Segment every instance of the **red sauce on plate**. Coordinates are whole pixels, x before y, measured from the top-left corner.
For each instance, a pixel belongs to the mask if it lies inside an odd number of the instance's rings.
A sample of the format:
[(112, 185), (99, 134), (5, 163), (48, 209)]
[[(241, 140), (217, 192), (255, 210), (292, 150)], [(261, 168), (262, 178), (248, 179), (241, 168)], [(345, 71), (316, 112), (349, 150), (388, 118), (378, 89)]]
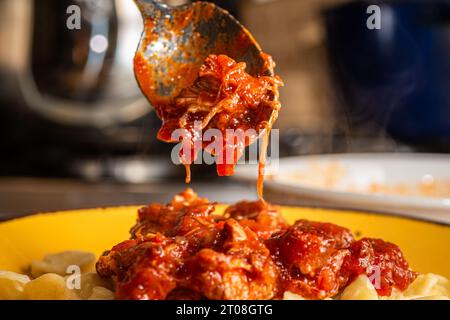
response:
[(98, 274), (103, 277), (114, 279), (116, 284), (116, 299), (278, 299), (288, 290), (309, 299), (322, 299), (335, 296), (359, 274), (370, 273), (367, 267), (380, 268), (380, 285), (377, 289), (379, 295), (389, 295), (393, 287), (403, 291), (416, 277), (416, 273), (411, 271), (399, 248), (395, 245), (382, 240), (366, 238), (356, 241), (348, 229), (329, 223), (300, 220), (291, 225), (285, 221), (276, 207), (262, 201), (243, 201), (228, 207), (224, 215), (214, 215), (215, 204), (197, 196), (191, 189), (176, 196), (168, 205), (151, 204), (139, 210), (137, 223), (131, 230), (131, 239), (118, 244), (101, 256), (96, 266)]

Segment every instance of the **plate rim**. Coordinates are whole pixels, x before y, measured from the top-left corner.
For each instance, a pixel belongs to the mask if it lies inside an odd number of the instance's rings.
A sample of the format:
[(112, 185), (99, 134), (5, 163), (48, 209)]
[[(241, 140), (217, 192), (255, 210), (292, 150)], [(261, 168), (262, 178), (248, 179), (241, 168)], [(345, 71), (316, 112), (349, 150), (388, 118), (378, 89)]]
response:
[[(265, 179), (265, 187), (270, 190), (281, 191), (288, 192), (294, 196), (306, 195), (317, 200), (324, 200), (332, 202), (329, 206), (339, 208), (344, 208), (359, 211), (369, 211), (398, 216), (441, 224), (450, 225), (450, 221), (436, 220), (439, 218), (427, 218), (417, 213), (418, 210), (430, 210), (439, 211), (439, 214), (445, 214), (445, 210), (450, 210), (450, 198), (441, 198), (411, 197), (395, 195), (373, 194), (358, 192), (353, 192), (320, 188), (315, 188), (281, 181)], [(450, 163), (450, 154), (432, 153), (396, 152), (398, 153), (369, 152), (365, 153), (343, 153), (321, 154), (313, 154), (283, 157), (279, 159), (279, 167), (286, 163), (291, 164), (296, 161), (309, 161), (314, 159), (322, 161), (343, 159), (343, 160), (359, 158), (370, 156), (380, 158), (387, 158), (390, 160), (396, 160), (403, 159), (417, 161), (424, 159), (431, 159), (441, 161), (448, 160)], [(236, 171), (234, 177), (239, 180), (247, 182), (255, 182), (256, 176), (256, 171), (252, 170), (255, 165), (245, 167), (241, 165)], [(384, 210), (370, 208), (370, 206), (379, 205), (385, 204), (388, 208)], [(354, 205), (345, 206), (344, 202), (354, 202)], [(408, 209), (416, 212), (407, 212)], [(387, 202), (382, 200), (387, 198)], [(400, 207), (404, 208), (402, 211)]]
[[(274, 204), (275, 206), (282, 207), (305, 209), (320, 209), (333, 212), (338, 214), (343, 213), (348, 213), (361, 215), (380, 216), (387, 218), (394, 218), (408, 221), (412, 221), (446, 227), (450, 227), (450, 223), (425, 219), (420, 217), (408, 216), (399, 214), (368, 209), (357, 209), (341, 207), (335, 207), (326, 205), (322, 206), (304, 205), (303, 206), (290, 204)], [(80, 209), (71, 209), (32, 213), (17, 217), (8, 218), (4, 220), (0, 220), (0, 226), (7, 223), (15, 222), (26, 219), (30, 219), (41, 216), (44, 217), (69, 214), (73, 214), (82, 211), (99, 210), (97, 211), (112, 209), (125, 208), (135, 208), (144, 206), (146, 205), (124, 205), (86, 208)], [(229, 203), (219, 203), (216, 205), (225, 206), (229, 206)]]

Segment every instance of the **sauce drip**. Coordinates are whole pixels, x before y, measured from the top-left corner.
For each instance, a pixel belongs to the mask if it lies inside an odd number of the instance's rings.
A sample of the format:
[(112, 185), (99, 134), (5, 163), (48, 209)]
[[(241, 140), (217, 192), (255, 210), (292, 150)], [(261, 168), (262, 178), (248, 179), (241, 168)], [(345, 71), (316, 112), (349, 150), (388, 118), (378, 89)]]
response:
[(184, 165), (185, 167), (186, 175), (185, 179), (185, 183), (188, 184), (191, 182), (191, 171), (190, 164), (186, 164)]
[[(272, 114), (266, 127), (263, 133), (262, 140), (260, 155), (258, 165), (257, 191), (258, 197), (264, 204), (265, 202), (263, 195), (264, 180), (266, 163), (267, 151), (269, 143), (270, 134), (272, 127), (278, 116), (278, 109), (272, 113)], [(278, 101), (279, 97), (278, 96), (278, 92), (276, 92), (277, 96), (274, 98)]]
[[(258, 172), (258, 197), (263, 200), (263, 188), (264, 168), (266, 160), (266, 153), (270, 131), (278, 116), (280, 106), (278, 88), (283, 83), (279, 77), (263, 76), (254, 77), (245, 72), (246, 64), (242, 62), (237, 62), (225, 55), (209, 55), (199, 70), (197, 79), (189, 86), (185, 88), (171, 101), (160, 103), (155, 106), (158, 115), (163, 122), (158, 134), (158, 139), (168, 142), (182, 142), (183, 146), (179, 154), (180, 162), (186, 166), (186, 182), (190, 182), (190, 174), (189, 165), (193, 163), (200, 149), (204, 149), (216, 156), (217, 172), (219, 176), (229, 176), (233, 174), (235, 165), (244, 152), (245, 148), (257, 140), (263, 131), (263, 141)], [(204, 133), (210, 129), (218, 130), (221, 134), (221, 139), (216, 138), (212, 141), (203, 141)], [(182, 129), (184, 133), (183, 137), (178, 140), (173, 138), (174, 130)], [(270, 56), (263, 55), (268, 69), (273, 69), (273, 62)], [(213, 149), (209, 148), (212, 142), (216, 145)], [(234, 133), (232, 137), (228, 136), (230, 131)]]
[(262, 145), (258, 165), (257, 191), (258, 197), (261, 201), (265, 202), (263, 195), (264, 180), (266, 161), (267, 150), (270, 133), (270, 131), (266, 130), (263, 135)]

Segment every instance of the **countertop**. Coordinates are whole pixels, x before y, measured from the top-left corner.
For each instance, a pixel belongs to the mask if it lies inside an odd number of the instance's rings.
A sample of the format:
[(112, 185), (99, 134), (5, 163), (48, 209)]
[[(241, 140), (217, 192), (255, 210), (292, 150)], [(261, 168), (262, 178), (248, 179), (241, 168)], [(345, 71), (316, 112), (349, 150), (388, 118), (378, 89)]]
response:
[(16, 178), (0, 178), (0, 220), (4, 220), (40, 212), (46, 212), (64, 210), (125, 205), (140, 205), (155, 202), (167, 203), (176, 194), (188, 187), (192, 188), (201, 196), (217, 202), (230, 203), (245, 199), (257, 199), (256, 185), (242, 183), (226, 178), (207, 181), (195, 181), (188, 185), (181, 182), (158, 182), (142, 184), (122, 184), (105, 182), (99, 183), (89, 183), (76, 180), (64, 179)]

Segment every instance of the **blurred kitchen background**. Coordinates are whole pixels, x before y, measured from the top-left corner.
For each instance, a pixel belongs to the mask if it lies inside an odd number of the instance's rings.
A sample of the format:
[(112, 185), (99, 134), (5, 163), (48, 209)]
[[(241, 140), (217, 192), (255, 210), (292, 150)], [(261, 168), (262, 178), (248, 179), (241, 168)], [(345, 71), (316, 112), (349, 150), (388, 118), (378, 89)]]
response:
[[(160, 122), (139, 90), (133, 75), (132, 60), (142, 28), (141, 18), (132, 0), (0, 0), (0, 219), (41, 211), (125, 204), (139, 204), (155, 201), (167, 201), (184, 187), (184, 168), (170, 163), (171, 145), (158, 142), (155, 137)], [(266, 52), (272, 55), (277, 64), (277, 72), (285, 82), (280, 94), (283, 108), (277, 123), (281, 134), (281, 156), (357, 152), (450, 152), (450, 1), (249, 0), (213, 1), (231, 12), (250, 30)], [(216, 178), (214, 166), (193, 166), (193, 187), (201, 194), (217, 201), (229, 202), (256, 196), (255, 186), (241, 183), (229, 178)], [(367, 6), (378, 3), (382, 10), (382, 29), (370, 31), (366, 26)], [(66, 27), (67, 9), (73, 3), (81, 7), (82, 21), (80, 30), (70, 30)], [(175, 0), (166, 3), (178, 5), (189, 1)]]

